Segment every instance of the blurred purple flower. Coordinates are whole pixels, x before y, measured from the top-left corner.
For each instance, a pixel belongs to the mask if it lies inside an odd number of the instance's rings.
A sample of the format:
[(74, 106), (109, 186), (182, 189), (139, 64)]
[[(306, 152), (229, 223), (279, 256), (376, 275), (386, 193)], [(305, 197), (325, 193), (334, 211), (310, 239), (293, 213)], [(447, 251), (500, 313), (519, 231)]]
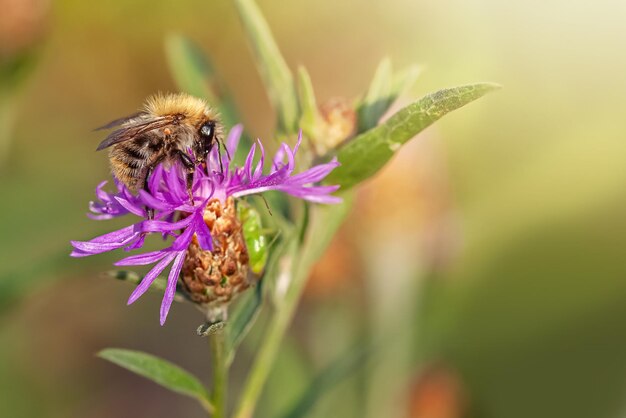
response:
[[(330, 195), (340, 186), (317, 186), (313, 184), (322, 180), (339, 164), (335, 159), (327, 163), (315, 166), (294, 176), (295, 156), (301, 141), (301, 134), (294, 149), (283, 143), (273, 158), (270, 174), (263, 174), (265, 155), (263, 145), (259, 142), (260, 159), (254, 164), (257, 144), (252, 145), (243, 167), (232, 166), (228, 155), (235, 155), (242, 131), (241, 125), (237, 125), (231, 129), (226, 142), (227, 155), (219, 155), (216, 146), (210, 154), (206, 169), (200, 166), (196, 169), (192, 188), (193, 206), (189, 200), (184, 173), (177, 164), (167, 170), (160, 166), (156, 168), (148, 181), (149, 192), (142, 190), (135, 196), (120, 182), (116, 181), (117, 193), (107, 193), (102, 189), (106, 182), (100, 183), (96, 189), (97, 202), (90, 202), (90, 217), (97, 220), (109, 219), (131, 213), (145, 219), (132, 225), (87, 241), (72, 241), (73, 250), (70, 256), (83, 257), (123, 248), (127, 251), (142, 248), (146, 234), (159, 233), (165, 238), (174, 237), (168, 246), (160, 250), (129, 256), (117, 261), (115, 265), (120, 266), (156, 264), (145, 276), (129, 297), (128, 304), (132, 303), (147, 291), (151, 284), (168, 265), (172, 265), (169, 274), (160, 312), (160, 324), (164, 324), (175, 294), (177, 281), (190, 244), (195, 234), (201, 249), (208, 251), (213, 251), (213, 239), (203, 217), (205, 208), (210, 200), (218, 198), (223, 204), (230, 195), (235, 198), (272, 190), (277, 190), (308, 201), (327, 204), (339, 203), (342, 199)], [(154, 220), (147, 219), (146, 207), (153, 208)], [(224, 169), (223, 173), (214, 169), (220, 166), (220, 159)]]

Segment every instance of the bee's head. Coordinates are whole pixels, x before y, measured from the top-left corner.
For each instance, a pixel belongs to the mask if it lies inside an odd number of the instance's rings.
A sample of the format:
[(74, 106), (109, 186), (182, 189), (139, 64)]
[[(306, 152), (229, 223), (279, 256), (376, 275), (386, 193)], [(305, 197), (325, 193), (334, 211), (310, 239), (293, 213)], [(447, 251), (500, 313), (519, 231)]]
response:
[(200, 126), (199, 131), (199, 142), (198, 140), (199, 153), (202, 160), (204, 160), (212, 148), (214, 143), (216, 140), (216, 122), (212, 120), (208, 120)]
[(201, 125), (199, 132), (201, 138), (205, 141), (213, 141), (215, 133), (215, 122), (213, 121), (208, 121)]

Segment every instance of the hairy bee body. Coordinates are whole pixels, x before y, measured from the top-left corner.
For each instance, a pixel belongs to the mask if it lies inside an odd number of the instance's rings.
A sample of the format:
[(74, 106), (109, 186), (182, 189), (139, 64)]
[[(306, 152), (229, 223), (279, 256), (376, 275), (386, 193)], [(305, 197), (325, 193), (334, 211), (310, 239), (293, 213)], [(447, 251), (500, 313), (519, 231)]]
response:
[(117, 127), (99, 146), (98, 150), (110, 147), (109, 156), (112, 174), (134, 192), (146, 187), (147, 181), (153, 169), (160, 163), (168, 165), (176, 161), (180, 162), (187, 172), (188, 189), (190, 189), (194, 170), (198, 164), (206, 162), (207, 156), (212, 147), (221, 142), (221, 127), (217, 114), (208, 107), (205, 101), (186, 94), (157, 95), (150, 97), (146, 102), (142, 111), (124, 118), (116, 120), (101, 128), (106, 129)]

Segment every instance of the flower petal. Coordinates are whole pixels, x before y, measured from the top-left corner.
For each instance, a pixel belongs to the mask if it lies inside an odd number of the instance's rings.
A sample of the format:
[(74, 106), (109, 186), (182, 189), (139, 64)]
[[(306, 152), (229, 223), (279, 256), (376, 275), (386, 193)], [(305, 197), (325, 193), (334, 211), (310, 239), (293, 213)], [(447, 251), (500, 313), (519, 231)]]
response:
[(311, 168), (301, 173), (295, 175), (290, 178), (288, 182), (295, 182), (303, 184), (312, 183), (320, 181), (324, 178), (333, 170), (341, 164), (335, 158), (327, 163), (318, 165)]
[(140, 217), (144, 217), (145, 215), (145, 210), (139, 205), (135, 204), (128, 200), (124, 198), (118, 196), (114, 196), (115, 201), (125, 209), (131, 213), (132, 213)]
[(177, 205), (173, 205), (169, 202), (158, 199), (151, 194), (146, 192), (145, 190), (139, 190), (139, 195), (142, 201), (145, 205), (157, 210), (164, 211), (171, 211), (175, 209)]
[[(208, 251), (213, 251), (213, 240), (210, 231), (203, 218), (200, 213), (199, 219), (195, 220), (197, 224), (195, 230), (199, 245), (203, 250)], [(206, 206), (206, 203), (203, 205)]]
[(131, 241), (136, 236), (136, 232), (134, 231), (135, 225), (130, 226), (98, 237), (86, 242), (80, 241), (71, 241), (72, 246), (77, 250), (71, 253), (71, 256), (76, 257), (83, 257), (109, 251), (123, 247)]
[[(185, 228), (185, 229), (173, 242), (170, 248), (175, 251), (186, 250), (189, 246), (191, 242), (194, 232), (195, 234), (195, 229), (197, 222), (192, 221), (189, 226)], [(195, 218), (195, 216), (189, 218)]]
[(158, 276), (176, 256), (179, 253), (173, 252), (169, 252), (161, 261), (150, 270), (131, 294), (128, 300), (127, 304), (129, 305), (133, 303), (141, 296), (145, 293), (153, 282)]
[(141, 222), (138, 226), (138, 230), (141, 232), (159, 232), (172, 231), (185, 228), (187, 226), (192, 222), (192, 217), (188, 217), (173, 223), (164, 221), (152, 220), (148, 220)]
[(257, 164), (254, 171), (253, 180), (255, 180), (259, 179), (262, 175), (263, 168), (265, 159), (265, 151), (263, 146), (260, 140), (257, 140), (260, 149), (261, 155), (260, 159)]
[(124, 258), (114, 263), (114, 265), (118, 266), (141, 265), (145, 265), (154, 263), (160, 260), (169, 253), (165, 251), (154, 251), (149, 253), (135, 255)]
[(243, 168), (245, 176), (247, 177), (248, 181), (252, 181), (252, 165), (256, 149), (256, 143), (254, 143), (251, 148), (248, 154)]
[(173, 254), (178, 254), (169, 273), (167, 285), (162, 301), (160, 312), (160, 323), (162, 327), (165, 322), (175, 295), (177, 281), (186, 255), (186, 250)]
[[(234, 157), (238, 146), (243, 129), (243, 127), (240, 123), (231, 128), (226, 140), (226, 149), (229, 156)], [(227, 161), (223, 160), (224, 166), (227, 167)]]

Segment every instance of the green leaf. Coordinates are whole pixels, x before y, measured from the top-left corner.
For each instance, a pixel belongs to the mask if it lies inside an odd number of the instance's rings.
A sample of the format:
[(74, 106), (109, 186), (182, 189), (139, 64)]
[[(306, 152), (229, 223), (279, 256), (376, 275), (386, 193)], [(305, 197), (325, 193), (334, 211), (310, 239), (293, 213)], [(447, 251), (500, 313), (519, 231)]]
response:
[(153, 381), (154, 382), (174, 392), (191, 397), (197, 400), (208, 410), (212, 410), (212, 406), (209, 400), (209, 396), (205, 388), (198, 379), (186, 371), (175, 365), (167, 361), (143, 352), (123, 349), (110, 348), (100, 351), (97, 355), (102, 358)]
[(279, 126), (281, 130), (288, 134), (296, 132), (299, 115), (297, 96), (293, 77), (275, 41), (267, 23), (258, 7), (253, 0), (234, 0), (235, 4), (254, 53), (257, 67), (264, 83), (271, 102), (277, 111), (279, 120)]
[(413, 85), (417, 79), (420, 73), (419, 67), (414, 65), (392, 76), (391, 69), (391, 65), (389, 60), (383, 60), (376, 71), (374, 78), (364, 99), (357, 107), (358, 121), (358, 132), (360, 133), (368, 130), (376, 126), (380, 120), (393, 104), (399, 96), (408, 91)]
[(341, 203), (332, 205), (317, 205), (312, 208), (311, 220), (308, 229), (308, 235), (306, 239), (305, 247), (302, 252), (303, 255), (300, 261), (299, 268), (306, 266), (309, 270), (316, 261), (323, 255), (341, 225), (348, 215), (354, 202), (354, 193), (350, 191), (338, 195), (344, 200)]
[(222, 121), (229, 128), (238, 122), (236, 106), (229, 95), (224, 93), (228, 91), (220, 79), (209, 59), (193, 41), (179, 34), (171, 34), (166, 37), (165, 44), (166, 58), (173, 77), (179, 89), (194, 96), (206, 99), (210, 104), (219, 108)]
[(424, 129), (448, 113), (465, 105), (500, 87), (496, 84), (486, 83), (478, 83), (448, 89), (444, 89), (428, 95), (407, 106), (396, 113), (384, 123), (358, 136), (351, 141), (338, 151), (337, 156), (341, 165), (328, 176), (325, 182), (329, 184), (340, 184), (343, 189), (347, 189), (375, 174), (395, 153), (401, 146)]
[(364, 98), (357, 111), (358, 117), (358, 132), (363, 132), (375, 126), (388, 107), (387, 103), (392, 90), (392, 67), (390, 58), (385, 58), (379, 64), (375, 73), (372, 81)]
[(262, 308), (267, 287), (272, 288), (279, 269), (278, 262), (293, 241), (293, 232), (289, 232), (285, 230), (282, 236), (278, 237), (276, 244), (271, 243), (267, 245), (272, 248), (264, 271), (255, 289), (249, 291), (244, 293), (231, 309), (228, 325), (227, 361), (230, 363), (233, 361), (237, 348), (243, 339), (247, 334), (256, 320)]
[(298, 94), (301, 110), (300, 127), (306, 136), (313, 139), (318, 137), (317, 129), (323, 119), (318, 107), (311, 79), (309, 74), (305, 67), (298, 67)]
[(230, 364), (234, 358), (237, 349), (239, 345), (251, 328), (259, 314), (262, 306), (263, 298), (263, 280), (260, 280), (256, 287), (244, 293), (231, 309), (231, 314), (227, 324), (228, 329), (227, 338), (228, 338), (226, 351), (227, 355), (227, 362)]
[(165, 40), (165, 48), (167, 60), (173, 77), (177, 85), (181, 90), (198, 97), (203, 98), (211, 102), (216, 102), (218, 99), (210, 87), (209, 82), (214, 76), (214, 71), (208, 60), (197, 46), (189, 39), (184, 36), (177, 34), (169, 34)]
[[(353, 203), (353, 193), (343, 194), (344, 200), (341, 204), (333, 205), (318, 205), (311, 208), (311, 219), (304, 241), (299, 248), (297, 239), (299, 230), (295, 228), (281, 241), (283, 245), (280, 250), (272, 251), (273, 262), (269, 263), (272, 271), (268, 278), (275, 280), (280, 275), (278, 283), (270, 290), (276, 310), (275, 315), (270, 322), (258, 347), (256, 355), (242, 390), (238, 406), (233, 417), (238, 418), (247, 418), (252, 416), (255, 408), (278, 352), (284, 335), (288, 328), (309, 275), (310, 269), (327, 247), (338, 228), (347, 215)], [(281, 264), (277, 261), (287, 261)]]
[[(388, 107), (392, 105), (398, 97), (408, 92), (415, 83), (421, 72), (420, 67), (413, 65), (394, 75), (394, 76), (389, 99)], [(385, 112), (389, 109), (387, 108)]]
[(0, 57), (0, 165), (5, 163), (13, 138), (13, 131), (15, 126), (18, 110), (18, 98), (39, 60), (39, 48), (31, 48), (14, 56)]
[(38, 62), (40, 54), (39, 48), (31, 48), (12, 56), (0, 60), (0, 91), (4, 91), (2, 97), (6, 97), (17, 92), (22, 86), (34, 69)]
[(314, 377), (309, 386), (289, 410), (281, 418), (300, 418), (306, 416), (321, 398), (345, 379), (349, 377), (359, 370), (367, 365), (368, 360), (375, 351), (372, 346), (361, 341), (360, 343), (343, 353), (316, 376)]

